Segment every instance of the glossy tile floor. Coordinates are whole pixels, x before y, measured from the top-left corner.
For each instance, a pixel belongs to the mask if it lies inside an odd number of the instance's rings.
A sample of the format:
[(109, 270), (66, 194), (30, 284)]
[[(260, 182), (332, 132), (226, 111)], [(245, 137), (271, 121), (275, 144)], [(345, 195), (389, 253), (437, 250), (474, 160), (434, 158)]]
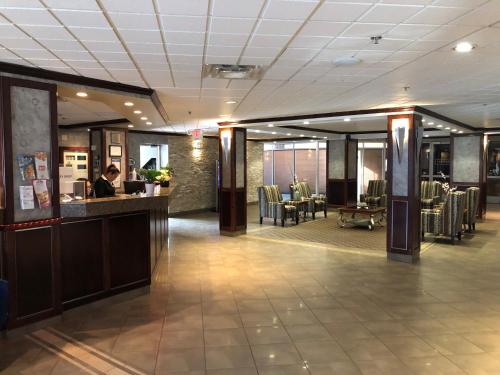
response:
[[(162, 257), (149, 294), (132, 297), (125, 301), (109, 303), (67, 311), (61, 321), (28, 334), (0, 340), (0, 369), (6, 374), (74, 374), (81, 373), (104, 374), (252, 375), (397, 374), (500, 374), (500, 210), (492, 207), (486, 223), (479, 223), (475, 236), (468, 235), (456, 246), (438, 242), (427, 247), (418, 266), (387, 262), (383, 253), (360, 249), (352, 250), (284, 240), (277, 241), (259, 237), (259, 226), (252, 217), (249, 235), (236, 238), (218, 237), (217, 216), (209, 214), (172, 219), (170, 252)], [(353, 231), (353, 235), (363, 235), (362, 231)], [(333, 213), (328, 220), (336, 220)]]

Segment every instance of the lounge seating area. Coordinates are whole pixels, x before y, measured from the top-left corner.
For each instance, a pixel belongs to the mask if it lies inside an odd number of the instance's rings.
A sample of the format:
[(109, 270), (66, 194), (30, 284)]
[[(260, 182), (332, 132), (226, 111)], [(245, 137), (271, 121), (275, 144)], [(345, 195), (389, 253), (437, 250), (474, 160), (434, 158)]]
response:
[(360, 194), (360, 201), (365, 203), (371, 207), (386, 207), (387, 203), (386, 186), (387, 185), (386, 180), (370, 180), (368, 184), (367, 190), (366, 194)]

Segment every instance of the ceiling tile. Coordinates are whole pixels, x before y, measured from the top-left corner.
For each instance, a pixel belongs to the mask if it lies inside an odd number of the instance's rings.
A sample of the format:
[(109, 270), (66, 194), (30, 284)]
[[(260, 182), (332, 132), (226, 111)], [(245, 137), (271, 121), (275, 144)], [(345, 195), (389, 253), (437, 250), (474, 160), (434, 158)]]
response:
[(90, 53), (86, 51), (69, 51), (57, 50), (59, 51), (55, 51), (58, 57), (59, 57), (66, 60), (87, 60), (94, 61), (94, 59)]
[(115, 32), (110, 28), (99, 28), (77, 27), (69, 27), (70, 31), (81, 41), (97, 41), (116, 42), (120, 42), (116, 36)]
[(130, 58), (126, 52), (114, 52), (100, 51), (96, 51), (98, 52), (94, 52), (94, 56), (100, 60), (101, 62), (106, 61), (123, 61), (130, 62)]
[(384, 37), (398, 38), (411, 39), (415, 40), (437, 29), (439, 26), (434, 25), (410, 24), (402, 24), (397, 26), (384, 35)]
[(203, 56), (189, 55), (176, 55), (172, 54), (168, 56), (172, 64), (182, 64), (184, 63), (187, 64), (201, 64), (203, 59)]
[(259, 24), (255, 32), (256, 34), (275, 35), (291, 35), (295, 33), (299, 29), (303, 22), (299, 21), (273, 20), (269, 20), (263, 19)]
[(424, 51), (428, 52), (442, 47), (443, 43), (442, 41), (415, 41), (405, 47), (405, 50), (412, 51)]
[(26, 25), (21, 27), (22, 29), (36, 39), (49, 39), (70, 40), (74, 40), (73, 36), (67, 32), (65, 28), (61, 26), (34, 26)]
[(70, 1), (66, 0), (44, 0), (44, 2), (49, 8), (56, 9), (82, 10), (93, 10), (98, 11), (100, 10), (95, 0), (74, 0)]
[(276, 57), (279, 52), (280, 52), (281, 48), (275, 48), (255, 47), (247, 47), (244, 52), (245, 57), (265, 57), (272, 58)]
[(336, 22), (316, 21), (309, 21), (304, 27), (301, 31), (301, 36), (326, 36), (333, 37), (338, 35), (348, 27), (349, 23)]
[(442, 25), (450, 22), (461, 16), (469, 10), (465, 8), (439, 7), (431, 6), (425, 8), (420, 12), (406, 21), (408, 23), (427, 24), (431, 24)]
[(148, 14), (154, 14), (153, 1), (134, 1), (112, 0), (100, 0), (105, 8), (109, 12), (126, 12)]
[(62, 10), (55, 10), (54, 12), (59, 19), (67, 26), (86, 27), (92, 27), (109, 28), (110, 26), (103, 14), (99, 11), (84, 11)]
[(230, 56), (210, 55), (206, 55), (205, 59), (205, 63), (210, 64), (236, 64), (238, 60), (238, 56)]
[(434, 0), (434, 1), (433, 5), (440, 6), (453, 6), (458, 7), (475, 8), (479, 7), (481, 5), (485, 4), (489, 2), (489, 0)]
[(5, 8), (1, 10), (2, 14), (15, 24), (20, 25), (36, 25), (55, 26), (59, 25), (58, 21), (45, 9), (26, 9)]
[(227, 33), (229, 30), (231, 33), (242, 34), (247, 34), (251, 32), (255, 24), (256, 20), (247, 18), (239, 18), (217, 17), (213, 17), (211, 21), (211, 32), (218, 33)]
[(366, 48), (371, 42), (368, 38), (346, 38), (340, 37), (342, 38), (336, 38), (326, 47), (328, 48), (345, 50), (362, 49)]
[(0, 41), (6, 38), (26, 38), (26, 35), (20, 30), (11, 24), (0, 24)]
[(70, 51), (84, 51), (84, 48), (75, 40), (60, 40), (42, 39), (41, 42), (45, 47), (55, 51), (65, 50)]
[(225, 0), (214, 0), (213, 11), (213, 16), (220, 17), (231, 17), (252, 18), (258, 16), (264, 3), (264, 0), (247, 0), (243, 1)]
[(249, 43), (249, 46), (254, 47), (277, 47), (281, 48), (285, 46), (288, 41), (290, 40), (290, 36), (274, 35), (254, 35)]
[(491, 24), (498, 23), (499, 19), (500, 9), (500, 1), (490, 1), (484, 5), (476, 8), (469, 13), (452, 22), (452, 24), (467, 25), (488, 26)]
[(322, 48), (326, 46), (332, 39), (331, 37), (322, 37), (308, 36), (304, 36), (298, 35), (300, 36), (295, 37), (290, 45), (290, 47), (304, 48)]
[(13, 7), (17, 8), (21, 7), (34, 8), (43, 8), (43, 5), (37, 0), (3, 0), (0, 4), (0, 8), (6, 8)]
[(324, 21), (337, 22), (350, 22), (355, 21), (364, 13), (371, 7), (371, 4), (349, 3), (350, 4), (342, 3), (325, 2), (315, 14), (313, 15), (312, 20)]
[(3, 45), (1, 46), (12, 49), (14, 48), (31, 49), (40, 49), (41, 47), (38, 43), (30, 38), (24, 37), (26, 38), (6, 39), (0, 39), (0, 43)]
[(252, 65), (268, 65), (273, 61), (273, 57), (259, 57), (245, 56), (241, 57), (240, 62), (241, 64)]
[(197, 55), (201, 55), (203, 54), (204, 46), (202, 45), (180, 44), (167, 44), (167, 47), (168, 53), (176, 54)]
[(408, 6), (390, 5), (380, 4), (375, 6), (362, 17), (360, 21), (368, 23), (400, 23), (404, 21), (418, 12), (424, 8), (420, 6)]
[(375, 35), (380, 35), (385, 33), (389, 30), (395, 26), (391, 24), (384, 24), (362, 23), (356, 23), (351, 26), (345, 30), (342, 36), (347, 37), (366, 37), (368, 38)]
[(175, 0), (158, 0), (159, 10), (160, 14), (179, 15), (203, 16), (207, 16), (208, 4), (208, 0), (181, 0), (183, 1)]
[(161, 16), (163, 28), (166, 31), (176, 31), (180, 32), (184, 31), (202, 33), (206, 32), (206, 26), (207, 18), (204, 16), (183, 16), (165, 15)]
[(229, 34), (209, 33), (209, 44), (213, 45), (232, 46), (242, 46), (246, 44), (248, 38), (248, 34)]
[(286, 59), (291, 59), (302, 60), (306, 61), (309, 60), (315, 56), (320, 50), (320, 49), (298, 48), (287, 48), (283, 54), (282, 53), (281, 58)]
[(319, 1), (281, 0), (270, 0), (264, 12), (263, 18), (270, 19), (303, 20), (307, 18), (314, 9)]
[(102, 65), (103, 65), (108, 69), (112, 71), (115, 69), (135, 69), (135, 65), (130, 61), (101, 61)]
[(114, 81), (114, 80), (103, 68), (99, 66), (100, 67), (92, 68), (80, 67), (77, 69), (82, 75), (99, 79), (109, 80)]
[(102, 66), (96, 61), (90, 61), (86, 60), (82, 61), (76, 60), (70, 60), (72, 61), (67, 61), (68, 65), (78, 70), (83, 69), (102, 69)]
[(125, 50), (120, 42), (96, 41), (84, 41), (84, 45), (91, 51), (97, 51), (118, 52), (122, 52)]
[(108, 13), (115, 27), (121, 29), (131, 29), (154, 30), (158, 30), (158, 24), (155, 15), (151, 14), (122, 13), (116, 13)]
[(476, 26), (465, 26), (452, 25), (448, 26), (444, 26), (428, 34), (421, 38), (421, 40), (438, 41), (453, 41), (461, 38), (472, 33), (479, 28)]
[(205, 42), (205, 33), (185, 32), (168, 32), (168, 31), (164, 33), (167, 45), (168, 43), (176, 44), (186, 44), (203, 45)]
[(18, 55), (28, 60), (33, 59), (55, 59), (55, 56), (46, 50), (42, 49), (12, 49), (12, 51), (16, 53)]
[(242, 46), (236, 46), (208, 45), (206, 50), (206, 54), (209, 55), (231, 56), (240, 56), (241, 53), (243, 48)]
[(146, 43), (162, 43), (161, 32), (158, 30), (140, 30), (122, 29), (118, 29), (119, 32), (123, 40), (127, 42), (133, 42), (137, 43), (141, 42)]
[(127, 43), (127, 48), (133, 53), (163, 53), (163, 44), (161, 43), (134, 43), (130, 42), (132, 43)]

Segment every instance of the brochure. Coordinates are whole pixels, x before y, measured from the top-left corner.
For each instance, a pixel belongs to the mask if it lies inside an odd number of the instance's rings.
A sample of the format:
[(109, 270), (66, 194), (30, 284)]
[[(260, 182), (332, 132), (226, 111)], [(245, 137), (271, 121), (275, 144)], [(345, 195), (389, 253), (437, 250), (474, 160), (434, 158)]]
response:
[(50, 178), (48, 166), (48, 153), (46, 152), (35, 152), (35, 157), (36, 173), (37, 179), (48, 179)]
[(18, 163), (22, 181), (34, 180), (36, 178), (35, 167), (35, 159), (33, 155), (18, 155), (17, 158)]
[(35, 207), (34, 199), (33, 188), (32, 186), (19, 186), (20, 198), (21, 209), (23, 210), (27, 210), (34, 209)]
[(37, 180), (33, 180), (33, 185), (36, 196), (38, 201), (39, 207), (43, 209), (46, 208), (50, 208), (51, 206), (51, 200), (47, 185), (47, 180), (35, 179)]

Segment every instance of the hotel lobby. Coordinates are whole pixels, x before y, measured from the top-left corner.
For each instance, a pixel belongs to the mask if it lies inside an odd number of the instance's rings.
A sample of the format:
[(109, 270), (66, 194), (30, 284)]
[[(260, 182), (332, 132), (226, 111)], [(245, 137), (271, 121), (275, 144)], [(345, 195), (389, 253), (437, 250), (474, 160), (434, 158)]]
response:
[(324, 375), (329, 374), (500, 374), (500, 231), (500, 92), (495, 79), (498, 75), (500, 4), (494, 0), (243, 0), (66, 0), (0, 0), (0, 374)]

